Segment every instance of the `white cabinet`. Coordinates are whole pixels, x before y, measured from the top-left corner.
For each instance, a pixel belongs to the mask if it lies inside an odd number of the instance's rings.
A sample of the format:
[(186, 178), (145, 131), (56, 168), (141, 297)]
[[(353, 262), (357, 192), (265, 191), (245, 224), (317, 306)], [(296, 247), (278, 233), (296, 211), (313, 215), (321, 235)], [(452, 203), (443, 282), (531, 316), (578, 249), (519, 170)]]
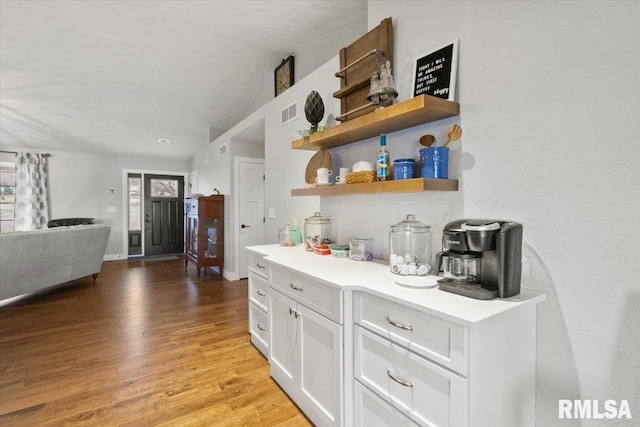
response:
[(268, 316), (269, 304), (268, 284), (267, 279), (267, 268), (262, 255), (253, 252), (249, 252), (248, 261), (248, 286), (249, 308), (249, 330), (252, 344), (266, 357), (269, 358), (269, 320)]
[(445, 426), (467, 426), (467, 380), (444, 368), (384, 338), (355, 325), (355, 364), (354, 374), (356, 379), (404, 413), (410, 416), (422, 425)]
[(399, 427), (403, 426), (410, 427), (418, 427), (419, 425), (403, 414), (360, 383), (354, 380), (354, 427), (390, 426)]
[(535, 422), (536, 305), (545, 299), (544, 293), (525, 289), (517, 297), (482, 301), (444, 292), (435, 287), (413, 288), (395, 285), (396, 278), (384, 264), (352, 261), (313, 254), (297, 248), (270, 245), (250, 248), (249, 305), (251, 340), (259, 350), (268, 355), (272, 377), (316, 426), (365, 427), (427, 426), (432, 427), (533, 427)]
[[(343, 426), (343, 326), (307, 307), (302, 301), (306, 301), (306, 291), (322, 287), (322, 284), (292, 276), (271, 266), (270, 273), (285, 281), (279, 281), (280, 285), (291, 284), (298, 290), (292, 290), (295, 294), (285, 295), (279, 285), (271, 286), (269, 290), (270, 300), (269, 312), (271, 329), (270, 335), (271, 349), (271, 375), (312, 421), (316, 426)], [(323, 307), (323, 311), (331, 311), (331, 307)], [(333, 296), (324, 301), (333, 301)], [(334, 289), (328, 293), (340, 291)]]
[[(518, 311), (505, 312), (477, 328), (467, 328), (428, 314), (364, 292), (355, 292), (353, 316), (354, 326), (354, 361), (353, 366), (354, 388), (354, 425), (362, 425), (360, 420), (375, 419), (378, 427), (408, 424), (395, 421), (400, 414), (419, 425), (437, 427), (534, 426), (535, 344), (535, 306), (531, 305)], [(374, 396), (386, 405), (379, 407), (371, 403)], [(374, 395), (363, 394), (363, 390)]]

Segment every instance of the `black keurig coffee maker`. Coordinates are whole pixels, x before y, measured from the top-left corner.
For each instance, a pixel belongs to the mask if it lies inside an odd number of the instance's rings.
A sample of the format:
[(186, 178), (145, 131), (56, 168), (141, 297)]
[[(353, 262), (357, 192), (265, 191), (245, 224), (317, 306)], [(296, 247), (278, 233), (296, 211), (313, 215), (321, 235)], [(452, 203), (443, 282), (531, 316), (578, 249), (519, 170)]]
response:
[(443, 230), (442, 245), (443, 250), (437, 254), (436, 262), (437, 268), (436, 275), (443, 268), (444, 278), (438, 281), (440, 290), (459, 294), (478, 299), (505, 298), (520, 294), (521, 273), (522, 237), (523, 229), (522, 225), (514, 222), (495, 220), (478, 220), (469, 219), (454, 221), (446, 224)]

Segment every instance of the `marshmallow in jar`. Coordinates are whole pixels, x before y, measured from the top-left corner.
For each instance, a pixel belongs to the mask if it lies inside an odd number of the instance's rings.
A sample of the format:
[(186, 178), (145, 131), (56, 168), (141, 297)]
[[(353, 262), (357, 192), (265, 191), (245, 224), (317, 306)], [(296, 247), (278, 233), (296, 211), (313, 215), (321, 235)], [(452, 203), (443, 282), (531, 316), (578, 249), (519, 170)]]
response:
[(421, 276), (429, 274), (431, 270), (430, 260), (431, 258), (431, 235), (430, 226), (423, 223), (415, 219), (415, 215), (409, 214), (406, 219), (391, 227), (390, 238), (390, 258), (389, 262), (391, 272), (402, 275), (416, 275)]

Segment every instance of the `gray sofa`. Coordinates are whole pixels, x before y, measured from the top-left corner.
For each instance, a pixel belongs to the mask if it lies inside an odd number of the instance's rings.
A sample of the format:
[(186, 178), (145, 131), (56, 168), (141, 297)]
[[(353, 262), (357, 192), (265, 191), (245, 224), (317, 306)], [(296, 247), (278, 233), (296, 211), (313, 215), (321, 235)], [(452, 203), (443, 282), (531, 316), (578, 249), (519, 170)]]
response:
[(108, 225), (96, 224), (98, 225), (82, 225), (66, 227), (59, 227), (34, 231), (4, 233), (0, 235), (0, 300), (38, 291), (45, 288), (87, 276), (94, 275), (100, 272), (110, 229)]

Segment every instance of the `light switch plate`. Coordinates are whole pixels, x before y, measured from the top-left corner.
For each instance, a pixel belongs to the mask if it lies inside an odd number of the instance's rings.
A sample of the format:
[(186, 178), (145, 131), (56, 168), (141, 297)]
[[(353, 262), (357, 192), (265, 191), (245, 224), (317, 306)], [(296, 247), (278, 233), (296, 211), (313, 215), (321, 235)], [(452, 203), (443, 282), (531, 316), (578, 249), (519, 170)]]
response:
[(276, 217), (276, 215), (275, 208), (268, 208), (268, 218), (273, 219), (277, 218)]
[(117, 211), (117, 207), (112, 206), (108, 206), (107, 208), (107, 212), (112, 213), (116, 213)]

